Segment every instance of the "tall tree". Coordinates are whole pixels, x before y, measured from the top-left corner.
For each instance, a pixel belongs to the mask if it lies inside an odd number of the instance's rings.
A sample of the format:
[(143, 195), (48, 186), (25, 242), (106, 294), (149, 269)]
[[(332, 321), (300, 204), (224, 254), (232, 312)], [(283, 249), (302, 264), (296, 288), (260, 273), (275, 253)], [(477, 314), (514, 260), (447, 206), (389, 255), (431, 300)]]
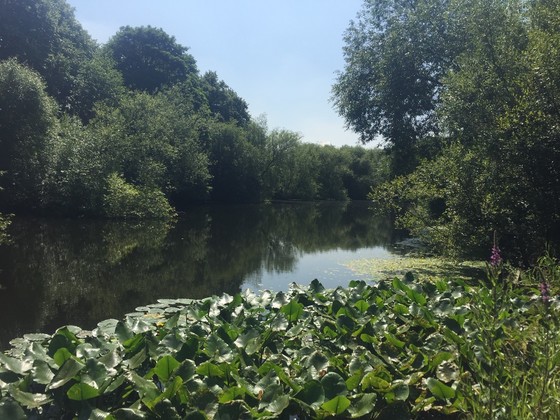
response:
[(351, 22), (344, 38), (345, 43), (344, 54), (346, 63), (344, 71), (339, 74), (333, 89), (334, 103), (338, 111), (345, 119), (348, 127), (358, 132), (363, 143), (382, 138), (389, 147), (393, 159), (392, 170), (396, 175), (410, 172), (416, 165), (416, 150), (418, 142), (425, 137), (438, 135), (439, 129), (435, 112), (439, 102), (443, 76), (453, 64), (453, 60), (463, 47), (457, 28), (457, 21), (454, 15), (458, 2), (454, 0), (366, 0), (356, 22)]
[(124, 26), (104, 45), (104, 50), (114, 61), (117, 69), (121, 72), (126, 86), (132, 89), (153, 93), (163, 88), (185, 80), (189, 74), (197, 73), (196, 60), (187, 52), (188, 48), (178, 44), (174, 38), (161, 29), (148, 26), (134, 27)]
[(76, 80), (85, 63), (91, 59), (96, 49), (96, 44), (75, 18), (73, 9), (69, 6), (65, 0), (0, 0), (0, 60), (15, 57), (20, 61), (38, 72), (45, 80), (48, 93), (67, 109), (71, 107)]
[(0, 172), (6, 172), (0, 180), (5, 187), (1, 192), (4, 204), (30, 209), (39, 207), (42, 184), (45, 173), (48, 147), (57, 125), (56, 115), (57, 109), (55, 101), (46, 94), (44, 82), (37, 73), (20, 64), (14, 59), (0, 62)]
[(248, 105), (240, 96), (223, 81), (218, 79), (216, 72), (206, 72), (202, 78), (202, 85), (207, 97), (208, 102), (211, 112), (219, 119), (224, 122), (235, 122), (241, 126), (247, 126), (250, 120), (250, 116), (248, 112)]

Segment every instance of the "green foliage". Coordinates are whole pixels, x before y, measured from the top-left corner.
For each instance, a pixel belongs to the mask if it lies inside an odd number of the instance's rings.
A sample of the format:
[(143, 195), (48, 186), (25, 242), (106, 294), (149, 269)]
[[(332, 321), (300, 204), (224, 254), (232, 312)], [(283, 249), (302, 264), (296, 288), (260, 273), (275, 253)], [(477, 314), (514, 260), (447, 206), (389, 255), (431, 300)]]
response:
[(454, 57), (465, 47), (465, 38), (459, 29), (461, 2), (442, 0), (402, 1), (398, 0), (366, 0), (356, 22), (352, 22), (346, 32), (344, 52), (346, 65), (333, 88), (334, 104), (351, 129), (359, 133), (363, 142), (383, 139), (388, 143), (392, 156), (392, 172), (397, 175), (409, 173), (416, 165), (416, 147), (423, 137), (439, 133), (439, 125), (435, 111), (439, 100), (443, 77), (452, 66)]
[[(8, 209), (64, 215), (120, 216), (167, 214), (170, 206), (180, 211), (190, 204), (208, 200), (234, 202), (262, 201), (272, 199), (330, 200), (363, 199), (370, 187), (381, 182), (384, 164), (380, 153), (301, 144), (300, 135), (284, 130), (268, 131), (265, 122), (251, 119), (245, 101), (212, 71), (199, 75), (194, 58), (171, 36), (152, 26), (122, 28), (100, 49), (76, 21), (72, 8), (63, 0), (34, 2), (2, 0), (0, 59), (9, 58), (1, 66), (2, 106), (0, 149), (0, 171), (6, 171), (2, 204)], [(158, 207), (151, 212), (145, 208), (150, 202)], [(37, 70), (45, 84), (30, 68)]]
[(177, 43), (174, 37), (170, 36), (161, 29), (148, 26), (136, 27), (124, 26), (103, 47), (105, 52), (114, 62), (123, 77), (125, 85), (131, 89), (154, 93), (166, 86), (171, 86), (186, 79), (188, 75), (197, 73), (196, 63), (193, 57), (187, 53), (187, 48)]
[(126, 182), (122, 177), (115, 173), (111, 173), (107, 180), (107, 191), (103, 199), (103, 207), (107, 216), (114, 218), (168, 218), (173, 216), (174, 212), (162, 191), (154, 187), (145, 186), (137, 187)]
[(3, 197), (3, 203), (16, 207), (21, 206), (33, 208), (38, 206), (41, 189), (46, 167), (46, 157), (44, 153), (56, 127), (56, 103), (45, 93), (45, 85), (38, 74), (26, 67), (20, 64), (14, 58), (0, 62), (0, 137), (0, 171), (6, 171), (1, 180), (4, 189), (1, 193)]
[(207, 72), (202, 77), (202, 87), (206, 95), (210, 110), (215, 116), (224, 122), (236, 122), (241, 126), (246, 126), (250, 120), (247, 103), (241, 98), (223, 81), (219, 80), (216, 72)]
[(469, 285), (463, 281), (441, 280), (435, 284), (415, 282), (411, 275), (371, 285), (353, 280), (346, 289), (325, 290), (316, 279), (307, 289), (294, 284), (288, 292), (226, 295), (199, 300), (163, 299), (157, 304), (139, 308), (122, 321), (106, 320), (91, 332), (74, 327), (62, 327), (53, 335), (28, 335), (7, 353), (0, 355), (0, 413), (17, 413), (20, 417), (37, 415), (114, 416), (128, 415), (174, 418), (195, 414), (202, 419), (223, 415), (251, 418), (278, 418), (293, 415), (319, 419), (334, 415), (349, 418), (371, 418), (391, 415), (403, 418), (456, 418), (464, 415), (479, 418), (555, 418), (558, 414), (558, 362), (556, 356), (559, 305), (557, 299), (544, 303), (534, 295), (534, 284), (544, 279), (557, 291), (557, 263), (551, 258), (543, 259), (536, 278), (532, 274), (507, 276), (505, 266), (488, 267), (489, 284)]
[(73, 96), (76, 92), (76, 82), (92, 57), (96, 47), (95, 43), (75, 18), (73, 10), (65, 0), (1, 0), (0, 5), (2, 12), (0, 19), (0, 26), (2, 34), (2, 42), (0, 46), (0, 61), (12, 57), (41, 74), (46, 83), (48, 93), (67, 109), (74, 106)]
[[(471, 0), (467, 2), (441, 2), (446, 17), (443, 22), (446, 29), (435, 37), (443, 36), (442, 45), (456, 45), (444, 54), (452, 53), (453, 64), (438, 69), (438, 87), (432, 99), (433, 113), (419, 121), (434, 121), (438, 129), (423, 135), (423, 140), (417, 143), (417, 156), (424, 156), (414, 173), (398, 178), (378, 190), (373, 196), (376, 201), (397, 211), (397, 217), (402, 226), (429, 242), (438, 252), (461, 256), (480, 255), (495, 231), (504, 245), (503, 250), (511, 259), (524, 264), (531, 262), (547, 242), (557, 244), (560, 221), (558, 215), (560, 210), (558, 164), (559, 154), (557, 121), (560, 115), (557, 104), (559, 89), (557, 66), (558, 17), (560, 12), (557, 6), (549, 2), (491, 1)], [(365, 28), (377, 27), (371, 20), (361, 27), (361, 36), (370, 41), (380, 38), (382, 33), (365, 34)], [(422, 17), (426, 2), (419, 2), (424, 5), (406, 15), (405, 23)], [(421, 49), (431, 46), (431, 39), (421, 38), (419, 52), (422, 61), (430, 57), (430, 53)], [(383, 77), (393, 77), (394, 69), (384, 69)], [(404, 21), (395, 19), (387, 28), (398, 27)], [(389, 48), (390, 42), (384, 39), (380, 48)], [(369, 108), (363, 108), (366, 115), (377, 115)], [(397, 56), (395, 50), (390, 49), (391, 57)], [(417, 137), (408, 135), (409, 142)]]

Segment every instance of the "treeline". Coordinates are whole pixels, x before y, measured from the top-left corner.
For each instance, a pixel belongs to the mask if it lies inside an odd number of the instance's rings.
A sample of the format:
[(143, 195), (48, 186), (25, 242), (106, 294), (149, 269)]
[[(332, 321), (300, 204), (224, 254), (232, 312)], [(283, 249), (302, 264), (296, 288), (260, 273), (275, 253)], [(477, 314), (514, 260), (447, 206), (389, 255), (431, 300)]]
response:
[(486, 258), (494, 239), (510, 259), (528, 263), (546, 247), (559, 247), (560, 234), (560, 2), (553, 0), (365, 0), (360, 17), (350, 25), (345, 38), (346, 66), (333, 89), (336, 105), (350, 127), (360, 133), (364, 142), (380, 136), (384, 138), (391, 156), (392, 181), (377, 189), (373, 197), (379, 205), (395, 212), (401, 225), (433, 246), (436, 251), (453, 255), (477, 254)]
[(382, 151), (357, 147), (335, 148), (303, 143), (299, 134), (283, 129), (269, 130), (264, 118), (251, 118), (245, 101), (212, 71), (201, 75), (191, 54), (170, 35), (154, 27), (123, 27), (104, 45), (97, 45), (75, 18), (72, 8), (63, 0), (0, 0), (0, 166), (1, 208), (13, 212), (36, 212), (53, 214), (119, 217), (167, 217), (191, 203), (211, 201), (222, 202), (260, 201), (274, 199), (326, 200), (365, 199), (371, 187), (387, 178), (388, 161)]

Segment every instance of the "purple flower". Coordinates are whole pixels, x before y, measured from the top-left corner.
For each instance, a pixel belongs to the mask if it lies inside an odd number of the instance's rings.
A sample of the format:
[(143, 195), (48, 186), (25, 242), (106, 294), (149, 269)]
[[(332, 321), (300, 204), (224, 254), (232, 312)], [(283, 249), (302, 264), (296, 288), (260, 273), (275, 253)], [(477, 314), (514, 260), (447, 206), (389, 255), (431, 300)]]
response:
[(544, 281), (540, 283), (539, 287), (541, 294), (541, 298), (543, 302), (543, 303), (548, 304), (550, 301), (550, 289), (549, 284), (545, 281)]
[(494, 244), (492, 248), (492, 251), (490, 259), (490, 265), (494, 267), (495, 267), (501, 264), (503, 260), (502, 259), (499, 247), (498, 246)]

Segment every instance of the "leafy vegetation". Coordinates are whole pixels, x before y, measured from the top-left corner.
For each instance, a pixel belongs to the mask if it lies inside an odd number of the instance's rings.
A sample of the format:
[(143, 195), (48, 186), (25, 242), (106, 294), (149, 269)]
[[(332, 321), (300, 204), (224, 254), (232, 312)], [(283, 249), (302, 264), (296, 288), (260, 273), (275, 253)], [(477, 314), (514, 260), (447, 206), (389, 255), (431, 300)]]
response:
[(519, 264), (533, 263), (547, 245), (558, 246), (559, 231), (560, 179), (558, 175), (560, 71), (559, 39), (560, 11), (558, 2), (543, 0), (469, 0), (465, 1), (429, 0), (408, 1), (392, 0), (365, 0), (360, 17), (350, 25), (345, 38), (346, 67), (333, 88), (335, 104), (349, 126), (360, 133), (363, 141), (382, 138), (391, 154), (392, 181), (380, 188), (371, 196), (380, 207), (394, 211), (401, 226), (422, 238), (437, 252), (461, 258), (482, 257), (494, 233), (498, 233), (508, 259)]
[(478, 284), (443, 277), (433, 282), (416, 282), (411, 274), (371, 285), (353, 280), (346, 289), (325, 290), (316, 279), (307, 289), (294, 284), (288, 292), (227, 295), (199, 300), (160, 300), (158, 304), (141, 307), (121, 321), (112, 319), (101, 322), (92, 332), (71, 326), (60, 328), (54, 335), (30, 334), (13, 341), (11, 352), (0, 355), (0, 416), (8, 418), (79, 416), (113, 419), (128, 418), (274, 418), (291, 415), (301, 418), (345, 417), (350, 418), (432, 418), (438, 414), (444, 418), (558, 418), (558, 313), (560, 302), (554, 297), (560, 272), (556, 260), (544, 256), (533, 272), (513, 276), (501, 262), (488, 266), (488, 279)]
[(128, 218), (168, 218), (195, 202), (259, 202), (273, 199), (326, 200), (365, 199), (371, 185), (379, 184), (387, 178), (387, 160), (382, 150), (366, 150), (360, 147), (334, 148), (302, 143), (300, 134), (283, 129), (269, 130), (263, 118), (252, 119), (246, 102), (214, 72), (199, 73), (195, 58), (169, 34), (152, 26), (123, 27), (104, 45), (97, 45), (74, 17), (73, 9), (63, 0), (2, 0), (0, 63), (0, 170), (6, 174), (0, 179), (0, 209), (7, 212), (59, 215)]

